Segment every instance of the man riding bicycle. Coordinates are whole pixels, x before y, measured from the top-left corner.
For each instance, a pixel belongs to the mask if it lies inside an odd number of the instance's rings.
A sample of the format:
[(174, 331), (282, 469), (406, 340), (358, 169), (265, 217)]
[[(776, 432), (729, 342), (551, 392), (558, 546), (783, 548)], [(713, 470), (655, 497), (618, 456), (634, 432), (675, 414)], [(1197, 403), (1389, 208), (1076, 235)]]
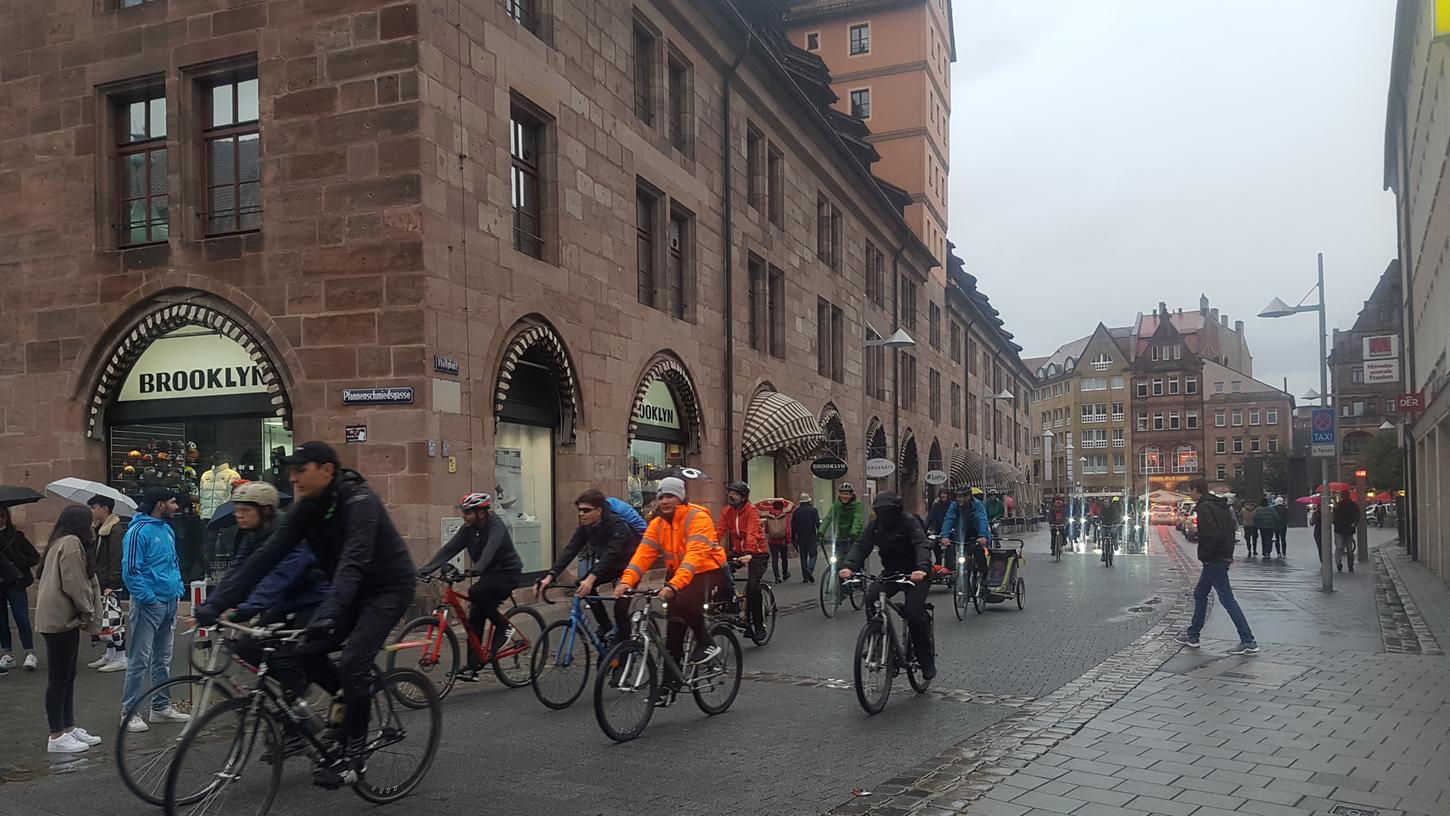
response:
[(865, 524), (865, 512), (863, 504), (858, 500), (853, 485), (844, 482), (837, 488), (837, 498), (819, 525), (818, 536), (824, 537), (829, 536), (834, 539), (834, 557), (839, 562), (860, 536)]
[[(879, 552), (884, 573), (908, 575), (913, 584), (905, 590), (905, 618), (924, 680), (929, 681), (936, 676), (935, 656), (932, 650), (931, 623), (926, 607), (929, 585), (927, 578), (932, 566), (932, 558), (922, 524), (913, 516), (905, 512), (902, 499), (894, 493), (880, 493), (872, 504), (876, 515), (840, 565), (838, 575), (841, 580), (848, 580), (861, 569), (873, 549)], [(894, 593), (895, 587), (886, 584), (887, 595)]]
[[(345, 707), (342, 727), (346, 758), (314, 770), (314, 783), (331, 788), (356, 782), (362, 773), (375, 659), (388, 635), (407, 610), (414, 593), (414, 566), (406, 546), (380, 501), (360, 473), (342, 467), (335, 451), (323, 441), (305, 442), (279, 461), (288, 468), (297, 499), (284, 524), (237, 569), (232, 572), (194, 614), (201, 626), (214, 625), (221, 612), (237, 604), (290, 553), (306, 542), (325, 573), (332, 575), (332, 588), (307, 625), (306, 636), (312, 647), (309, 654), (300, 655), (308, 678), (334, 694), (340, 689)], [(326, 658), (326, 652), (338, 649), (342, 652), (335, 666)]]
[[(508, 640), (512, 633), (510, 623), (498, 608), (521, 582), (523, 566), (506, 525), (492, 510), (492, 497), (487, 493), (471, 493), (461, 498), (457, 506), (463, 516), (464, 524), (429, 562), (417, 571), (417, 578), (425, 579), (466, 548), (475, 571), (480, 575), (468, 591), (470, 605), (468, 625), (473, 633), (481, 637), (485, 630), (485, 622), (490, 621), (495, 625), (489, 650), (496, 653)], [(467, 682), (474, 682), (481, 667), (474, 652), (470, 647), (466, 667), (457, 678)]]
[[(746, 603), (747, 637), (757, 637), (763, 635), (762, 612), (763, 594), (760, 585), (769, 562), (767, 558), (769, 548), (764, 536), (757, 508), (749, 500), (750, 486), (741, 480), (727, 485), (727, 505), (722, 510), (716, 528), (716, 539), (725, 549), (726, 555), (747, 565)], [(728, 569), (722, 575), (726, 577), (727, 593), (724, 599), (728, 604), (734, 601), (733, 577)]]
[(1053, 497), (1051, 506), (1047, 514), (1047, 518), (1051, 532), (1053, 553), (1060, 552), (1067, 533), (1067, 527), (1070, 521), (1070, 514), (1062, 496)]
[[(592, 596), (597, 585), (617, 582), (643, 536), (614, 507), (600, 490), (587, 490), (575, 501), (579, 524), (569, 542), (552, 567), (536, 584), (537, 592), (542, 593), (583, 552), (589, 568), (580, 578), (575, 595), (581, 598)], [(626, 618), (620, 617), (617, 630), (611, 623), (607, 609), (602, 601), (591, 601), (589, 605), (598, 622), (601, 632), (609, 643), (622, 636)]]
[[(629, 563), (620, 577), (616, 589), (616, 620), (628, 620), (630, 597), (648, 570), (663, 556), (668, 581), (659, 596), (670, 606), (666, 634), (668, 652), (678, 662), (683, 663), (686, 626), (694, 633), (694, 649), (688, 660), (695, 663), (706, 662), (719, 654), (719, 649), (707, 637), (704, 618), (704, 607), (717, 584), (726, 561), (725, 550), (716, 542), (714, 525), (706, 508), (688, 503), (684, 480), (669, 476), (660, 481), (657, 489), (655, 514)], [(679, 687), (679, 679), (669, 672), (654, 704), (662, 706), (671, 703)]]
[(957, 545), (964, 547), (963, 552), (971, 552), (972, 569), (980, 576), (979, 586), (982, 593), (986, 593), (986, 579), (989, 567), (986, 551), (990, 538), (990, 529), (987, 510), (981, 498), (981, 488), (968, 488), (963, 484), (954, 490), (954, 501), (948, 512), (942, 526), (941, 539), (949, 543), (945, 549), (948, 568), (956, 568)]
[[(1106, 503), (1101, 508), (1098, 519), (1100, 527), (1104, 548), (1115, 547), (1117, 543), (1118, 526), (1121, 520), (1122, 512), (1121, 497), (1115, 495)], [(1101, 557), (1106, 561), (1106, 553)]]

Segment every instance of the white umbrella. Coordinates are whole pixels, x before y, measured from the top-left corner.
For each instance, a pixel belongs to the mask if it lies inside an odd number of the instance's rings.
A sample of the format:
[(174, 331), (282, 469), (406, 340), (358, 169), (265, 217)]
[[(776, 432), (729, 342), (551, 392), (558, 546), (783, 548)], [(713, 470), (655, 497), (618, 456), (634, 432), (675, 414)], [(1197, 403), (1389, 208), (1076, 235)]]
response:
[(124, 516), (133, 516), (137, 508), (134, 500), (108, 485), (75, 477), (68, 477), (52, 482), (45, 487), (47, 491), (61, 498), (84, 505), (94, 496), (102, 496), (112, 499), (115, 503), (115, 513)]

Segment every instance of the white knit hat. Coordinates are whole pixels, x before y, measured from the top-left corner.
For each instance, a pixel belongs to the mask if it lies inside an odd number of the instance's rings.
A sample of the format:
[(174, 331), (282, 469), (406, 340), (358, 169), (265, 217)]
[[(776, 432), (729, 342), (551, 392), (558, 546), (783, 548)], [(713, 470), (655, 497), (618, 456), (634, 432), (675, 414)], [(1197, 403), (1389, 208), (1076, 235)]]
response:
[(673, 495), (682, 500), (686, 500), (686, 488), (683, 480), (675, 477), (666, 477), (660, 481), (656, 491), (657, 495)]

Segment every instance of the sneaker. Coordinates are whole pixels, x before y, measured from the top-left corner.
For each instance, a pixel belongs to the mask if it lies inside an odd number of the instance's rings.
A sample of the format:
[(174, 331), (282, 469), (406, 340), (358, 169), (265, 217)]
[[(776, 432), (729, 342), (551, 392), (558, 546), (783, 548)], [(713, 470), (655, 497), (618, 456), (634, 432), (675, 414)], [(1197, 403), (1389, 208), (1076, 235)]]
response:
[(1175, 642), (1181, 645), (1187, 646), (1191, 648), (1200, 648), (1201, 644), (1198, 637), (1190, 635), (1187, 632), (1178, 634), (1175, 638)]
[(98, 671), (104, 673), (124, 671), (128, 668), (129, 664), (126, 655), (122, 654), (98, 667)]
[(313, 770), (313, 784), (328, 790), (335, 790), (343, 786), (356, 784), (360, 777), (357, 765), (352, 759), (344, 758), (325, 763), (319, 763)]
[(103, 740), (99, 737), (90, 735), (84, 728), (76, 727), (69, 732), (70, 736), (90, 746), (99, 745)]
[(95, 669), (99, 669), (111, 660), (104, 654), (101, 656), (87, 664), (86, 665), (87, 668)]
[(7, 670), (15, 667), (16, 663), (13, 655), (0, 656), (0, 669)]
[(185, 713), (178, 711), (172, 706), (168, 706), (167, 708), (159, 710), (152, 710), (150, 717), (151, 723), (166, 722), (185, 722), (191, 719), (190, 714)]
[(921, 674), (924, 681), (929, 683), (931, 681), (937, 676), (937, 669), (935, 665), (921, 666)]
[(38, 665), (38, 660), (34, 653), (29, 653), (25, 656), (23, 666), (29, 671), (33, 671), (37, 669)]
[(475, 668), (465, 668), (457, 672), (453, 678), (457, 681), (466, 682), (470, 683), (477, 682), (479, 678), (479, 671)]
[(691, 655), (690, 663), (701, 664), (706, 663), (718, 656), (722, 650), (716, 645), (712, 644), (701, 651), (698, 651)]
[[(1354, 565), (1351, 561), (1348, 566), (1348, 571), (1353, 574), (1354, 571)], [(27, 667), (29, 667), (29, 662), (30, 658), (27, 658)]]
[(675, 700), (679, 689), (669, 685), (658, 687), (652, 706), (659, 708), (668, 708)]
[(1260, 649), (1256, 642), (1250, 641), (1240, 643), (1235, 647), (1226, 652), (1230, 655), (1239, 655), (1254, 654), (1258, 653)]
[(47, 753), (80, 753), (89, 750), (90, 745), (75, 738), (69, 733), (65, 733), (57, 737), (48, 738)]
[(133, 716), (125, 725), (126, 730), (133, 733), (140, 732), (144, 732), (149, 730), (149, 725), (139, 716)]
[(1339, 562), (1336, 562), (1336, 567), (1337, 571), (1342, 572), (1343, 570), (1343, 564)]

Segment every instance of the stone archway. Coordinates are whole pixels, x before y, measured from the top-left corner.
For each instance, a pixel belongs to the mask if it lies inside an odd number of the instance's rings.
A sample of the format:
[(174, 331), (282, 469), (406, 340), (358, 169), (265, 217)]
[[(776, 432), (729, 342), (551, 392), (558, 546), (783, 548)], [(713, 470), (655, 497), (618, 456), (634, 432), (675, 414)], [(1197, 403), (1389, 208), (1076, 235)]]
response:
[(541, 365), (547, 369), (557, 392), (559, 416), (557, 426), (560, 444), (572, 444), (576, 437), (579, 414), (579, 387), (574, 367), (563, 340), (548, 321), (537, 315), (530, 315), (517, 322), (508, 334), (496, 379), (495, 402), (495, 421), (503, 413), (518, 368), (526, 364)]
[(670, 351), (661, 351), (652, 357), (639, 378), (631, 406), (627, 443), (633, 441), (639, 429), (638, 415), (640, 406), (644, 404), (648, 391), (653, 383), (662, 382), (668, 387), (679, 408), (688, 437), (688, 450), (692, 453), (699, 453), (703, 435), (703, 415), (694, 381), (684, 363)]

